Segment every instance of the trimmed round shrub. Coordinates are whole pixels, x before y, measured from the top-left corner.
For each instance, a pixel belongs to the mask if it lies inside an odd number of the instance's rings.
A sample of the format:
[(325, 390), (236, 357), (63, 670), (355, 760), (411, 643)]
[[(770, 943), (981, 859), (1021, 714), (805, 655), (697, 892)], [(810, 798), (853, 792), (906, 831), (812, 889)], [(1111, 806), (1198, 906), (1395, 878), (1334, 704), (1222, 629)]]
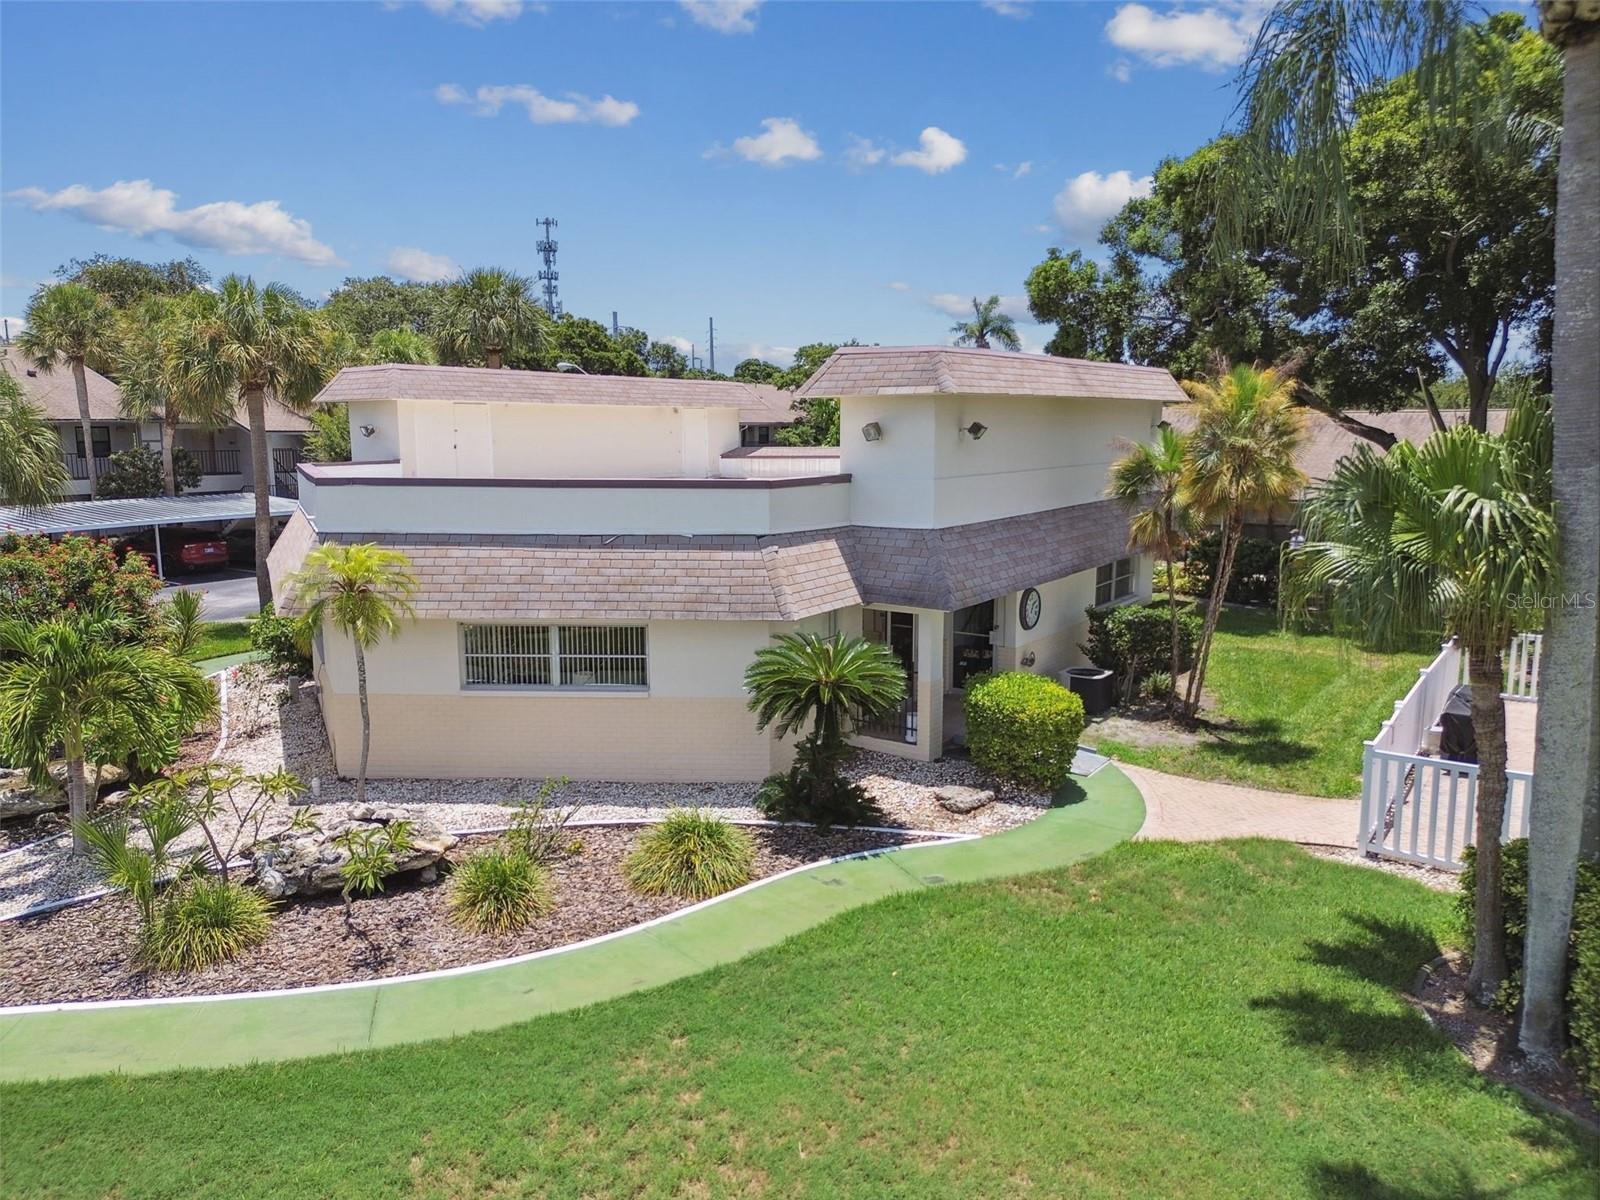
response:
[(271, 902), (256, 890), (218, 876), (203, 875), (176, 886), (164, 896), (144, 934), (144, 957), (152, 966), (164, 970), (194, 970), (227, 961), (264, 940), (270, 928)]
[(464, 925), (480, 933), (504, 933), (520, 929), (551, 911), (554, 905), (552, 883), (548, 869), (520, 850), (497, 846), (469, 854), (454, 870), (451, 876), (449, 903), (452, 914)]
[(755, 847), (747, 832), (709, 814), (691, 810), (675, 810), (641, 837), (639, 845), (623, 864), (623, 872), (631, 887), (644, 895), (665, 895), (697, 900), (712, 897), (748, 883), (754, 867)]
[(984, 769), (1002, 777), (1052, 791), (1065, 782), (1086, 721), (1081, 698), (1052, 679), (1025, 672), (1008, 672), (977, 677), (968, 681), (965, 700), (967, 746), (973, 760)]

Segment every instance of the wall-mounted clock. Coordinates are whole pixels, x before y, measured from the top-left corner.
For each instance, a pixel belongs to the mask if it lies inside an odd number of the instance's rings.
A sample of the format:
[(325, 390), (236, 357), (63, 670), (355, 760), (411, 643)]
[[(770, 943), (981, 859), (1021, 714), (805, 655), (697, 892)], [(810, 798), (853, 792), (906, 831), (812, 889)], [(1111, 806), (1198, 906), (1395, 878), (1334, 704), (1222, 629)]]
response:
[(1019, 619), (1021, 626), (1024, 630), (1032, 630), (1038, 624), (1042, 611), (1042, 599), (1038, 589), (1029, 587), (1022, 592), (1019, 604)]

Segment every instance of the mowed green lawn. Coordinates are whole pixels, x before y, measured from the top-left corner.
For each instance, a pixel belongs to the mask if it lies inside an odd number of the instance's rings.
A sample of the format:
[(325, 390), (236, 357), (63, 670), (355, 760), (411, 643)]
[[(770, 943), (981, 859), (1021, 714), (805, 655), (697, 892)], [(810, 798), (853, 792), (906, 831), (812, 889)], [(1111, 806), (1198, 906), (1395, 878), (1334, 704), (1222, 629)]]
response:
[(207, 1073), (16, 1086), (3, 1092), (4, 1194), (21, 1197), (917, 1197), (1378, 1197), (1570, 1197), (1591, 1200), (1600, 1190), (1599, 1145), (1481, 1079), (1396, 993), (1435, 954), (1450, 923), (1450, 899), (1388, 874), (1315, 860), (1285, 843), (1253, 841), (1215, 845), (1129, 844), (1072, 869), (988, 884), (917, 891), (857, 910), (757, 956), (654, 991), (484, 1035), (353, 1056)]
[(206, 622), (202, 624), (199, 640), (189, 655), (189, 660), (197, 662), (246, 652), (252, 650), (250, 623), (244, 620), (231, 621)]
[(1098, 737), (1093, 726), (1084, 734), (1085, 741), (1119, 760), (1191, 778), (1224, 780), (1257, 787), (1324, 797), (1353, 796), (1361, 791), (1362, 741), (1371, 738), (1434, 655), (1408, 652), (1381, 654), (1366, 651), (1347, 638), (1279, 631), (1276, 615), (1269, 611), (1228, 609), (1221, 619), (1205, 682), (1211, 702), (1200, 715), (1212, 725), (1196, 729), (1196, 744), (1135, 745), (1110, 737)]

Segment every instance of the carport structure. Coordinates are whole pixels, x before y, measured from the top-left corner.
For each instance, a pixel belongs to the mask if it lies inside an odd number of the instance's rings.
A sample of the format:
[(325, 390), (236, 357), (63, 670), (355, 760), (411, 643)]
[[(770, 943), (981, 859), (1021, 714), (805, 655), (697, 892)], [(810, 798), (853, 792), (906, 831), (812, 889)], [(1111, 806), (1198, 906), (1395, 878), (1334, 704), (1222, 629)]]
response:
[[(36, 535), (103, 534), (151, 529), (155, 538), (156, 573), (165, 579), (160, 530), (166, 526), (254, 520), (256, 499), (252, 493), (225, 493), (167, 498), (87, 500), (39, 506), (0, 507), (0, 534)], [(277, 496), (268, 497), (273, 518), (289, 518), (297, 508), (296, 500)]]

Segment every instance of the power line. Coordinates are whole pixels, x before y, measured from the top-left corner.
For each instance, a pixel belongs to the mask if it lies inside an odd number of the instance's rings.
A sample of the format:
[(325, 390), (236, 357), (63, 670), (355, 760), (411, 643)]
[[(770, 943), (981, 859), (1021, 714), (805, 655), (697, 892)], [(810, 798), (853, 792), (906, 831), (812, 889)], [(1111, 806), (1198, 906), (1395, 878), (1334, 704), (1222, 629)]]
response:
[(561, 311), (558, 295), (558, 273), (555, 269), (555, 265), (558, 243), (552, 238), (552, 231), (558, 224), (557, 220), (547, 217), (536, 220), (535, 225), (543, 228), (544, 235), (537, 243), (536, 247), (543, 261), (544, 266), (537, 276), (541, 284), (546, 311), (552, 317), (559, 316)]

